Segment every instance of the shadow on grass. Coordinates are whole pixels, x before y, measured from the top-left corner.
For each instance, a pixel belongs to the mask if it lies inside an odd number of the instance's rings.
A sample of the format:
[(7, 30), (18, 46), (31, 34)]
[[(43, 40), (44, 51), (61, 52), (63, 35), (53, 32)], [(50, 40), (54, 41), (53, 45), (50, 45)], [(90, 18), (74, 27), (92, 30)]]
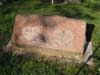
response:
[[(93, 58), (98, 50), (99, 50), (100, 46), (100, 43), (93, 52), (93, 54), (88, 57), (87, 61), (82, 64), (82, 65), (76, 73), (75, 75), (80, 75), (80, 73), (85, 66), (86, 66), (88, 61), (92, 59), (90, 58)], [(100, 60), (100, 57), (98, 57), (99, 58)], [(97, 58), (97, 57), (96, 56), (96, 58)]]
[[(13, 75), (11, 74), (15, 71), (18, 75), (19, 74), (21, 70), (20, 69), (19, 67), (18, 69), (18, 64), (20, 64), (20, 63), (23, 58), (22, 56), (17, 56), (17, 57), (12, 55), (12, 53), (7, 53), (3, 52), (2, 48), (0, 51), (0, 74), (3, 75)], [(16, 67), (16, 70), (13, 69)]]
[[(65, 6), (67, 7), (57, 5), (54, 7), (56, 11), (57, 11), (62, 15), (68, 17), (80, 19), (81, 18), (86, 18), (92, 20), (96, 18), (90, 14), (87, 13), (87, 14), (83, 12), (85, 10), (82, 10), (80, 6), (74, 6), (71, 4), (67, 5)], [(71, 5), (73, 6), (70, 6)]]
[(17, 2), (21, 3), (25, 1), (26, 0), (0, 0), (1, 2), (5, 4), (9, 4), (10, 2), (10, 4), (14, 2), (15, 2), (19, 3)]
[(87, 24), (86, 27), (86, 43), (84, 47), (83, 56), (85, 54), (90, 42), (91, 42), (92, 36), (95, 26), (94, 24)]
[[(34, 62), (30, 65), (30, 64), (28, 65), (33, 67), (34, 66), (31, 66), (35, 64), (36, 66), (38, 62), (39, 63), (42, 62), (42, 58), (41, 60), (36, 56), (38, 55), (31, 53), (33, 54), (22, 55), (14, 54), (10, 52), (4, 52), (1, 48), (0, 51), (0, 75), (21, 75), (23, 73), (23, 69), (22, 69), (24, 64), (31, 61), (32, 62)], [(27, 69), (29, 69), (28, 71), (29, 73), (30, 68)], [(29, 74), (27, 72), (27, 71), (25, 73)], [(25, 66), (27, 66), (26, 64)], [(34, 68), (33, 69), (34, 71)]]
[[(17, 14), (17, 13), (19, 14), (22, 13), (20, 14), (25, 14), (29, 13), (29, 14), (33, 13), (38, 10), (45, 9), (43, 8), (48, 8), (49, 4), (50, 3), (44, 3), (40, 2), (37, 0), (38, 1), (34, 0), (36, 1), (29, 0), (28, 2), (28, 0), (22, 1), (24, 0), (20, 0), (10, 3), (9, 2), (7, 6), (6, 4), (4, 5), (3, 5), (1, 9), (2, 11), (1, 10), (2, 14), (6, 15), (4, 14), (9, 14), (13, 12)], [(35, 2), (36, 2), (36, 3), (35, 4)], [(41, 10), (41, 12), (42, 12), (42, 11)], [(37, 14), (38, 14), (38, 13), (37, 12)]]

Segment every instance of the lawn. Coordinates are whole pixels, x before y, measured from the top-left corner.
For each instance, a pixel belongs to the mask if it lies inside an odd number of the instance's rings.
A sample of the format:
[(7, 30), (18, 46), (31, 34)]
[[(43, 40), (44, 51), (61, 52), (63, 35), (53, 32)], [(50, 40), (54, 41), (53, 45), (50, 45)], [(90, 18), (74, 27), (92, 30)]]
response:
[[(84, 2), (80, 3), (54, 3), (54, 5), (48, 2), (44, 2), (41, 0), (16, 0), (11, 3), (3, 4), (5, 5), (0, 5), (0, 75), (100, 75), (100, 0), (84, 0)], [(33, 14), (56, 15), (66, 16), (67, 17), (81, 19), (86, 21), (87, 23), (95, 25), (95, 29), (94, 29), (92, 38), (93, 46), (93, 51), (95, 52), (93, 56), (94, 60), (94, 64), (95, 64), (93, 67), (86, 65), (85, 64), (83, 68), (81, 64), (67, 63), (59, 63), (59, 61), (53, 62), (49, 61), (45, 61), (43, 60), (39, 57), (35, 58), (36, 57), (29, 57), (22, 55), (16, 55), (9, 53), (5, 53), (2, 49), (8, 42), (9, 41), (11, 36), (14, 23), (15, 17), (18, 14)]]

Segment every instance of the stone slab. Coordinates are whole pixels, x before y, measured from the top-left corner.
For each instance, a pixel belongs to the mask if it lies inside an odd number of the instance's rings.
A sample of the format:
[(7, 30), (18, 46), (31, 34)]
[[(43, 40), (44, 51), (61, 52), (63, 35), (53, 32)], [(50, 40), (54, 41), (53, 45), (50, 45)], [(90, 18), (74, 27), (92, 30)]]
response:
[[(63, 59), (67, 58), (67, 60), (71, 60), (69, 59), (79, 62), (87, 62), (88, 58), (92, 53), (92, 43), (90, 42), (86, 42), (86, 22), (82, 20), (74, 19), (61, 16), (53, 15), (50, 16), (46, 15), (17, 15), (15, 21), (15, 22), (11, 39), (8, 45), (7, 45), (5, 50), (8, 50), (18, 54), (34, 53), (48, 57), (55, 57), (55, 56), (60, 58)], [(85, 50), (85, 54), (84, 52)]]
[(13, 32), (11, 41), (12, 43), (17, 45), (30, 47), (33, 46), (41, 47), (46, 48), (59, 50), (63, 50), (67, 52), (79, 53), (82, 54), (84, 47), (85, 41), (86, 37), (85, 39), (86, 27), (86, 23), (85, 21), (73, 19), (60, 16), (48, 16), (32, 15), (18, 15), (16, 18), (16, 19)]

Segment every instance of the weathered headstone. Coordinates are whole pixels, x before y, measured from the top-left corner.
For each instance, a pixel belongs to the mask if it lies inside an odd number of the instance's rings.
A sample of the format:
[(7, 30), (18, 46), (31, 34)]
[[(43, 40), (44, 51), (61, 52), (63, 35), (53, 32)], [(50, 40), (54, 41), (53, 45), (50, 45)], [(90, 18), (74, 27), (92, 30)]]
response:
[(12, 48), (10, 49), (14, 51), (12, 52), (18, 53), (33, 52), (41, 54), (41, 55), (50, 56), (62, 57), (67, 58), (73, 60), (83, 61), (85, 58), (83, 54), (84, 48), (86, 41), (86, 22), (81, 20), (73, 19), (60, 16), (55, 16), (57, 15), (51, 16), (33, 15), (18, 15), (16, 18), (14, 27), (12, 37), (10, 42), (7, 46), (7, 48)]

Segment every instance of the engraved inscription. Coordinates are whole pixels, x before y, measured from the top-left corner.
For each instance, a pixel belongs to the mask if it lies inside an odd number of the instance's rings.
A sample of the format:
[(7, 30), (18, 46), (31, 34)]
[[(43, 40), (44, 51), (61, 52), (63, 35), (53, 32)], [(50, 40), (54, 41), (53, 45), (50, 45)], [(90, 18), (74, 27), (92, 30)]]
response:
[(65, 31), (60, 30), (58, 29), (59, 30), (55, 30), (53, 34), (53, 36), (54, 37), (50, 38), (50, 45), (53, 47), (55, 47), (60, 49), (64, 48), (62, 49), (73, 47), (73, 44), (74, 36), (72, 32), (67, 30)]
[(35, 26), (34, 27), (30, 26), (27, 26), (22, 29), (21, 36), (18, 38), (23, 42), (25, 42), (30, 45), (30, 44), (33, 45), (34, 45), (34, 44), (39, 42), (39, 39), (38, 38), (41, 32), (39, 27)]

